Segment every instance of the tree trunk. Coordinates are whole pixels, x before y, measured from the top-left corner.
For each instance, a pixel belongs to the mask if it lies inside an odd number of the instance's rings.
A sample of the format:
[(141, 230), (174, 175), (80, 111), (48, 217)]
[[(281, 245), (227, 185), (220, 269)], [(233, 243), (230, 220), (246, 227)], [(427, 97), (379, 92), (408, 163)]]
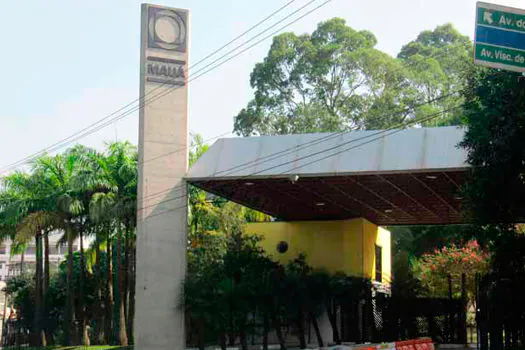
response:
[(131, 248), (130, 256), (129, 277), (129, 296), (128, 309), (129, 307), (128, 316), (128, 323), (127, 327), (128, 335), (128, 340), (130, 343), (133, 339), (133, 329), (135, 310), (135, 288), (136, 278), (135, 280), (136, 253), (134, 245), (132, 243)]
[(74, 300), (73, 277), (73, 232), (69, 227), (66, 232), (67, 236), (68, 251), (67, 262), (67, 275), (66, 279), (67, 283), (67, 296), (66, 315), (65, 326), (66, 324), (65, 341), (65, 345), (75, 345), (71, 343), (73, 338), (75, 328), (74, 325), (75, 320), (74, 317)]
[(305, 331), (304, 326), (304, 318), (303, 313), (301, 307), (300, 309), (297, 316), (298, 336), (300, 344), (300, 349), (305, 349), (306, 347)]
[(80, 232), (79, 236), (80, 252), (80, 274), (79, 278), (80, 288), (79, 295), (80, 315), (79, 315), (81, 326), (80, 333), (82, 337), (82, 344), (86, 346), (90, 346), (90, 342), (89, 335), (87, 329), (87, 319), (85, 297), (85, 273), (86, 269), (85, 264), (85, 258), (83, 240), (83, 232)]
[(205, 328), (204, 321), (201, 320), (197, 322), (196, 325), (198, 329), (197, 345), (199, 349), (200, 350), (204, 350), (205, 348)]
[(24, 270), (25, 252), (26, 248), (24, 246), (24, 249), (21, 255), (20, 266), (20, 275), (24, 275)]
[(247, 336), (245, 331), (246, 330), (242, 329), (239, 334), (241, 347), (242, 350), (247, 350), (248, 348)]
[(103, 317), (101, 304), (103, 303), (101, 289), (102, 277), (101, 268), (100, 239), (97, 234), (95, 237), (95, 279), (96, 283), (95, 290), (95, 295), (96, 301), (94, 307), (95, 322), (94, 327), (94, 340), (95, 344), (103, 344), (104, 341), (103, 336), (103, 328), (102, 330)]
[(51, 340), (51, 335), (48, 330), (47, 323), (48, 325), (48, 298), (47, 294), (49, 289), (50, 279), (50, 274), (49, 241), (49, 232), (44, 232), (44, 266), (43, 301), (43, 307), (44, 313), (43, 324), (45, 336), (45, 342), (47, 346)]
[(318, 347), (320, 348), (324, 347), (324, 343), (322, 337), (317, 320), (317, 319), (314, 313), (312, 312), (310, 312), (310, 319), (314, 328), (314, 332), (315, 331), (318, 343)]
[[(129, 239), (130, 233), (126, 229), (123, 245), (124, 243), (124, 252), (123, 281), (123, 291), (122, 289), (124, 308), (124, 313), (126, 322), (126, 326), (129, 319), (128, 301), (129, 285), (129, 258), (130, 260), (129, 253)], [(129, 340), (129, 333), (127, 336)]]
[(124, 267), (122, 261), (122, 232), (119, 232), (117, 237), (116, 254), (117, 260), (118, 282), (119, 304), (118, 316), (119, 328), (119, 344), (123, 346), (128, 346), (128, 341), (126, 327), (125, 313), (124, 306), (124, 297), (125, 299), (124, 290), (124, 276), (125, 272)]
[(268, 350), (268, 340), (269, 326), (270, 328), (269, 322), (269, 318), (267, 313), (265, 312), (264, 311), (263, 322), (263, 342), (262, 347), (263, 345), (263, 350)]
[(329, 320), (330, 323), (332, 327), (333, 333), (334, 342), (338, 345), (342, 344), (341, 343), (336, 319), (331, 307), (327, 301), (326, 306), (327, 313)]
[(44, 345), (45, 341), (43, 341), (43, 329), (42, 325), (43, 317), (43, 293), (42, 289), (43, 285), (43, 280), (42, 265), (43, 261), (42, 252), (42, 235), (39, 231), (35, 236), (35, 248), (36, 252), (35, 269), (35, 313), (33, 329), (32, 341), (32, 345), (38, 347)]
[(272, 304), (269, 307), (270, 312), (270, 316), (274, 326), (281, 350), (285, 350), (286, 348), (285, 344), (285, 340), (283, 337), (281, 329), (281, 325), (278, 318), (277, 314)]
[(44, 296), (46, 294), (49, 288), (50, 280), (50, 272), (49, 241), (48, 233), (47, 231), (44, 235), (44, 275), (43, 292)]
[(112, 253), (111, 248), (112, 244), (112, 240), (110, 237), (109, 231), (108, 229), (107, 246), (107, 252), (106, 256), (107, 260), (108, 274), (106, 300), (106, 311), (105, 330), (106, 344), (112, 344), (113, 336), (113, 299), (114, 299), (113, 292), (113, 278), (112, 257)]
[(226, 336), (224, 332), (221, 331), (219, 335), (219, 341), (221, 349), (222, 350), (226, 350), (227, 348)]

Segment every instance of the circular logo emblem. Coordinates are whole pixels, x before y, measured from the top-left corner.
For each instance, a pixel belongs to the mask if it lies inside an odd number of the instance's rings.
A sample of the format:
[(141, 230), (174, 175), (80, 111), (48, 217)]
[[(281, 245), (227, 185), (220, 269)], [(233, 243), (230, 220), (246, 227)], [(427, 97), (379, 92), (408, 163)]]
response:
[(149, 47), (173, 51), (185, 52), (186, 48), (186, 38), (187, 34), (186, 21), (186, 14), (182, 12), (180, 13), (175, 11), (164, 9), (151, 7), (149, 13), (148, 34), (149, 32)]

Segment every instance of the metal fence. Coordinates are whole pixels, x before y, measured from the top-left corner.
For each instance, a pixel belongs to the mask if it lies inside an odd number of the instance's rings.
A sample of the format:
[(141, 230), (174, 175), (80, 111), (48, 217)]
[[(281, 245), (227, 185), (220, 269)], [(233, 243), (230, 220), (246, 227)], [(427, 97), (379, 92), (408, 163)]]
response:
[(372, 301), (371, 311), (372, 325), (367, 328), (371, 328), (371, 336), (368, 341), (391, 341), (411, 339), (422, 337), (431, 337), (435, 343), (462, 344), (467, 344), (466, 307), (464, 301), (458, 299), (436, 298), (408, 298), (386, 297), (377, 297)]
[(482, 278), (478, 278), (478, 287), (477, 300), (478, 308), (477, 312), (478, 342), (480, 350), (496, 350), (521, 348), (525, 347), (525, 293), (522, 291), (525, 286), (525, 278), (522, 276), (517, 276), (513, 279), (506, 279), (499, 276), (492, 276), (490, 274)]
[[(379, 294), (374, 297), (369, 296), (359, 299), (349, 298), (336, 305), (332, 305), (332, 311), (337, 317), (337, 324), (341, 340), (345, 342), (363, 343), (368, 342), (386, 342), (425, 337), (430, 337), (437, 343), (444, 343), (467, 344), (466, 309), (464, 302), (458, 299), (416, 298), (398, 298)], [(29, 344), (30, 331), (19, 326), (20, 322), (8, 320), (4, 327), (3, 349), (22, 349)], [(294, 340), (294, 324), (282, 320), (283, 331), (289, 340)], [(261, 344), (262, 337), (255, 332), (248, 339), (250, 345)], [(192, 327), (186, 327), (188, 346), (195, 346), (191, 331)], [(262, 327), (259, 320), (254, 312), (253, 319), (254, 327)], [(315, 341), (314, 334), (308, 331), (308, 341)], [(108, 349), (133, 349), (129, 347), (108, 347)], [(305, 329), (312, 330), (311, 325), (306, 319)], [(333, 339), (325, 339), (329, 344)]]

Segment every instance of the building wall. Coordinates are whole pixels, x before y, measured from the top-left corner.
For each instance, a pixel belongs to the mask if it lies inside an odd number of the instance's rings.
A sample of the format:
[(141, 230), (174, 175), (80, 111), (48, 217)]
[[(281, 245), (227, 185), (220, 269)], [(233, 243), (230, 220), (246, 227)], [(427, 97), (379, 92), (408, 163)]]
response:
[[(5, 281), (10, 276), (15, 276), (20, 274), (20, 272), (22, 261), (22, 256), (19, 254), (11, 255), (11, 250), (12, 244), (10, 240), (6, 240), (0, 244), (0, 281)], [(49, 257), (51, 264), (58, 266), (61, 261), (65, 260), (65, 256), (67, 255), (67, 246), (58, 244), (63, 234), (59, 233), (50, 234), (49, 241), (50, 252)], [(36, 260), (36, 248), (34, 242), (30, 242), (28, 245), (23, 259), (24, 263), (24, 269), (26, 272), (30, 270), (34, 271), (34, 267)], [(88, 238), (84, 238), (85, 249), (87, 249), (91, 243), (92, 239)], [(74, 252), (79, 250), (79, 241), (78, 239), (74, 241), (73, 248)]]
[(382, 281), (377, 281), (386, 284), (391, 284), (391, 235), (389, 231), (370, 222), (363, 219), (364, 235), (365, 242), (363, 246), (366, 258), (364, 260), (365, 267), (364, 265), (365, 276), (374, 280), (375, 278), (376, 267), (375, 250), (376, 245), (382, 248)]
[[(390, 283), (391, 265), (390, 232), (362, 218), (342, 221), (316, 221), (252, 223), (247, 225), (247, 233), (252, 234), (257, 234), (262, 237), (261, 246), (272, 258), (284, 264), (294, 259), (301, 253), (306, 254), (308, 264), (315, 268), (321, 268), (331, 273), (342, 272), (354, 276), (366, 277), (374, 279), (375, 275), (375, 244), (382, 246), (382, 283)], [(288, 243), (288, 251), (284, 253), (277, 252), (277, 246), (282, 240)]]

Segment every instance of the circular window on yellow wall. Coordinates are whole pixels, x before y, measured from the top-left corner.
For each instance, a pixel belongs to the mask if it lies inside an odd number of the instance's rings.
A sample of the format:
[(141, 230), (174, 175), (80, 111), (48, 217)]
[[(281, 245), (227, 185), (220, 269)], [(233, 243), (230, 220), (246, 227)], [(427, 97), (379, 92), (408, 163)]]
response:
[(282, 254), (287, 252), (288, 250), (288, 243), (284, 241), (280, 241), (277, 245), (277, 251)]

